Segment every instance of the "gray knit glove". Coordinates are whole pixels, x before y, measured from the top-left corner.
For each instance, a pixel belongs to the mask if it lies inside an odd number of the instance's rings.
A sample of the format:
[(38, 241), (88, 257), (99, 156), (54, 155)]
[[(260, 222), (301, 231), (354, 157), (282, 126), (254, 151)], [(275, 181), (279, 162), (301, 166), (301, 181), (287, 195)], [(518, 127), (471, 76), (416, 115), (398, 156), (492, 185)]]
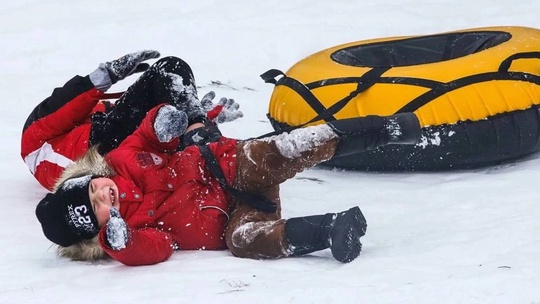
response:
[(218, 103), (214, 105), (213, 100), (215, 97), (215, 91), (210, 91), (201, 99), (201, 103), (203, 108), (207, 113), (207, 117), (212, 121), (217, 124), (228, 122), (235, 120), (243, 116), (243, 112), (239, 110), (240, 105), (233, 99), (222, 97)]
[(106, 225), (106, 234), (107, 240), (111, 248), (116, 251), (120, 250), (125, 248), (127, 243), (129, 240), (129, 236), (128, 227), (126, 223), (121, 216), (119, 212), (115, 207), (110, 207), (110, 218)]
[(160, 52), (153, 50), (146, 50), (132, 53), (123, 56), (115, 60), (103, 63), (101, 63), (95, 71), (89, 74), (90, 79), (96, 88), (104, 92), (108, 90), (115, 83), (135, 73), (142, 72), (148, 69), (150, 65), (147, 63), (143, 63), (143, 61), (160, 57)]

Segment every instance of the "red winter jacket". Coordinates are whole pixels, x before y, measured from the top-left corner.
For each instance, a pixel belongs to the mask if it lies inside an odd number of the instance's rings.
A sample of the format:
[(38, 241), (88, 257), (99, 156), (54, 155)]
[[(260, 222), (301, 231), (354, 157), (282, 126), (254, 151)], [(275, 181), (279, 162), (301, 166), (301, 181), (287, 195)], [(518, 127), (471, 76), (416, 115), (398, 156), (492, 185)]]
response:
[(99, 103), (104, 94), (96, 89), (88, 77), (75, 76), (61, 88), (56, 88), (50, 96), (37, 106), (28, 118), (24, 127), (21, 140), (21, 156), (28, 166), (30, 171), (43, 187), (52, 190), (56, 180), (61, 174), (66, 166), (87, 152), (90, 133), (91, 124), (89, 119), (92, 113), (104, 110), (103, 104)]
[[(153, 129), (153, 124), (160, 105), (149, 111), (139, 128), (116, 149), (108, 153), (105, 158), (107, 162), (118, 174), (112, 178), (120, 189), (120, 213), (129, 226), (130, 238), (126, 248), (116, 251), (108, 247), (106, 240), (106, 227), (102, 228), (99, 235), (100, 244), (111, 257), (127, 265), (144, 265), (158, 263), (169, 258), (174, 249), (189, 250), (199, 249), (216, 250), (225, 249), (224, 233), (229, 211), (229, 199), (217, 180), (206, 170), (204, 160), (195, 146), (189, 147), (180, 152), (172, 153), (178, 145), (178, 138), (168, 143), (159, 143)], [(236, 140), (222, 138), (217, 142), (208, 144), (218, 160), (229, 183), (233, 182), (236, 166)]]

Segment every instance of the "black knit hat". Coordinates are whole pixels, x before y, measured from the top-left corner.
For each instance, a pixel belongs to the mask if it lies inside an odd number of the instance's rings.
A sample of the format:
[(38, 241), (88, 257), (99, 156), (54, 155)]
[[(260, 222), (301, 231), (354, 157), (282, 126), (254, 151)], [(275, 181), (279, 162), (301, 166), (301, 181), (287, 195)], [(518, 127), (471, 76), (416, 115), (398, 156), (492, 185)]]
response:
[(51, 241), (59, 245), (66, 247), (79, 242), (85, 239), (89, 239), (95, 236), (99, 231), (97, 219), (94, 213), (90, 202), (89, 193), (89, 186), (92, 176), (88, 175), (82, 177), (74, 178), (67, 180), (58, 188), (56, 192), (47, 194), (39, 203), (36, 209), (36, 215), (42, 226), (43, 231), (46, 237)]

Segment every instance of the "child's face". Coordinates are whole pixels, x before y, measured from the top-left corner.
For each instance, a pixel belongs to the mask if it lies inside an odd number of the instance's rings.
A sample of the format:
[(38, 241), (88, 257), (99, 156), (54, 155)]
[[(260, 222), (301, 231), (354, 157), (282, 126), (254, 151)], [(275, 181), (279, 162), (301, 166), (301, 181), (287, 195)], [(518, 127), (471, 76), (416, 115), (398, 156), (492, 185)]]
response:
[(89, 190), (89, 196), (91, 204), (93, 208), (94, 213), (97, 219), (99, 228), (103, 227), (108, 221), (110, 217), (110, 208), (114, 207), (120, 211), (120, 206), (118, 189), (114, 181), (108, 178), (101, 177), (99, 178), (95, 178), (90, 181)]

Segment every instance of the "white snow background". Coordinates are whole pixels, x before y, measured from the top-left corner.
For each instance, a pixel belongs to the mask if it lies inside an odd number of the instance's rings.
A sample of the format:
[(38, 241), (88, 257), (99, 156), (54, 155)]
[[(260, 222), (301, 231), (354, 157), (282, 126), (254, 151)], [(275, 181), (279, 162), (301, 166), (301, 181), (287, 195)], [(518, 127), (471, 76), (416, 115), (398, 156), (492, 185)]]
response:
[[(333, 260), (328, 250), (304, 257), (265, 261), (234, 258), (228, 251), (179, 251), (168, 261), (154, 266), (128, 267), (114, 261), (96, 263), (72, 262), (56, 257), (54, 248), (44, 236), (34, 214), (36, 203), (47, 193), (34, 179), (19, 156), (21, 130), (27, 116), (35, 105), (76, 74), (85, 75), (95, 69), (98, 64), (141, 49), (157, 49), (164, 55), (176, 55), (186, 60), (193, 68), (201, 96), (210, 90), (238, 101), (246, 117), (221, 127), (226, 135), (245, 138), (272, 131), (265, 116), (273, 86), (263, 82), (258, 76), (270, 68), (286, 70), (296, 62), (315, 52), (341, 43), (377, 37), (435, 33), (466, 28), (503, 25), (518, 25), (540, 28), (540, 0), (397, 0), (375, 1), (331, 0), (218, 1), (214, 0), (180, 1), (101, 0), (85, 1), (61, 0), (1, 0), (0, 5), (0, 202), (0, 303), (403, 303), (540, 303), (540, 155), (496, 167), (454, 172), (388, 174), (316, 169), (307, 170), (282, 186), (284, 217), (290, 217), (340, 211), (359, 204), (369, 224), (361, 257), (349, 264), (341, 264)], [(131, 77), (112, 87), (111, 92), (125, 89), (135, 78)], [(218, 80), (224, 85), (210, 85)]]

